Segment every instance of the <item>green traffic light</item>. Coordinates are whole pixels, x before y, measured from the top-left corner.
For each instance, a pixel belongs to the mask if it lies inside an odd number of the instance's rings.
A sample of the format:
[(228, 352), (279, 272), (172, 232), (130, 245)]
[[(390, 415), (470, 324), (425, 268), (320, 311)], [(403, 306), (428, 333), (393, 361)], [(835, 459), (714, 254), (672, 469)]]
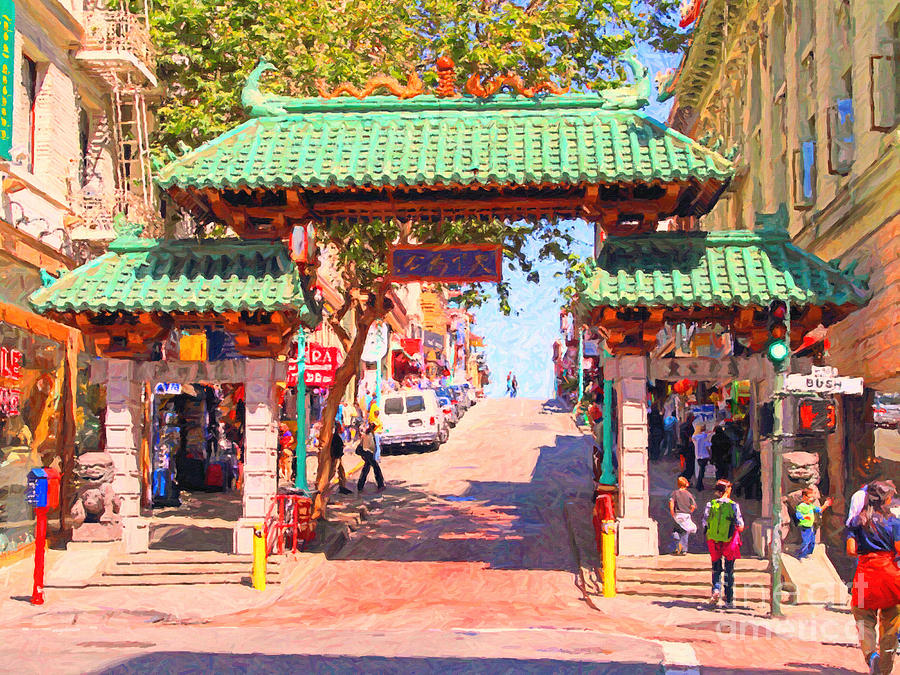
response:
[(785, 341), (778, 340), (770, 342), (767, 348), (767, 355), (770, 360), (775, 363), (780, 363), (788, 357), (789, 353), (789, 349)]

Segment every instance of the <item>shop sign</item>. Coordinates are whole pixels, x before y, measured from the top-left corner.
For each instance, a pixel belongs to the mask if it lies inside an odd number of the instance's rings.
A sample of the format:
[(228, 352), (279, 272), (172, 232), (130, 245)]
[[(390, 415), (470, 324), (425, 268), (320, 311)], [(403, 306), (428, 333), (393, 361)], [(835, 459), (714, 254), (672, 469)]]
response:
[[(21, 380), (23, 360), (23, 354), (19, 350), (3, 347), (0, 350), (0, 378), (16, 381)], [(20, 415), (19, 407), (21, 396), (21, 392), (18, 388), (0, 387), (0, 413), (9, 416)]]
[(370, 326), (362, 354), (362, 360), (368, 362), (376, 362), (381, 360), (387, 354), (389, 342), (388, 337), (388, 325), (383, 323), (382, 324)]
[(423, 337), (423, 346), (427, 349), (438, 351), (443, 350), (444, 344), (444, 340), (441, 334), (430, 331), (425, 331)]
[(863, 378), (839, 377), (835, 368), (831, 367), (820, 367), (812, 366), (810, 374), (791, 373), (785, 377), (784, 390), (788, 392), (807, 392), (857, 395), (863, 393)]
[(329, 387), (334, 384), (336, 371), (330, 370), (314, 370), (306, 369), (304, 376), (304, 381), (307, 386)]
[(13, 121), (13, 74), (15, 70), (15, 5), (14, 0), (0, 0), (0, 158), (10, 160), (11, 156)]
[(160, 382), (156, 384), (154, 388), (154, 393), (158, 395), (177, 395), (181, 394), (181, 384), (173, 382), (167, 383)]
[(392, 247), (388, 254), (389, 277), (393, 280), (399, 282), (425, 281), (462, 283), (467, 282), (500, 282), (502, 278), (502, 249), (501, 245), (483, 244), (471, 244), (467, 245), (436, 245), (400, 246)]
[(19, 380), (21, 377), (21, 373), (23, 362), (23, 353), (19, 350), (3, 347), (0, 350), (0, 377), (13, 380)]
[(716, 413), (716, 407), (711, 404), (702, 404), (704, 405), (691, 406), (690, 410), (693, 414), (696, 421), (708, 422), (709, 421), (715, 421)]

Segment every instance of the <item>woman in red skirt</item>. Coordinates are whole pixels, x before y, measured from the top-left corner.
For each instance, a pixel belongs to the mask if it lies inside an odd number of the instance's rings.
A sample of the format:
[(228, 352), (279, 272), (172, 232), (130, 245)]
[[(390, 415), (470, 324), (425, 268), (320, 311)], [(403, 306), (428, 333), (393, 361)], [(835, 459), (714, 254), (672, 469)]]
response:
[(861, 514), (852, 520), (848, 528), (847, 553), (859, 557), (852, 590), (852, 611), (857, 624), (862, 651), (872, 674), (889, 674), (892, 669), (900, 627), (900, 520), (891, 514), (889, 507), (896, 491), (892, 483), (876, 481), (868, 485), (866, 505)]

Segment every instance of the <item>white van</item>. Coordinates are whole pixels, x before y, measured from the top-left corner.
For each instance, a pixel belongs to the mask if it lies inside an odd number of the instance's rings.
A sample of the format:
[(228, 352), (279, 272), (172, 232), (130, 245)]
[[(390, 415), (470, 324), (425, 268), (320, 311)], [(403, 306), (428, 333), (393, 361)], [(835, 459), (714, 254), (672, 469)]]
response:
[(384, 428), (381, 438), (382, 449), (390, 447), (404, 447), (414, 445), (428, 445), (435, 451), (449, 436), (449, 425), (439, 406), (435, 392), (431, 390), (404, 390), (396, 393), (386, 394), (383, 401), (382, 420)]

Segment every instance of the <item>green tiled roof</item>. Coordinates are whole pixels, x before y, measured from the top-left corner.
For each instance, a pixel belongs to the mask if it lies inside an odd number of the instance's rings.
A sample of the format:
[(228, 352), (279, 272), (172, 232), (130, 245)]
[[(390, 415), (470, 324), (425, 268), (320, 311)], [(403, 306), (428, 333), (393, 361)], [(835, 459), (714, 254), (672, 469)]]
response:
[(125, 236), (114, 241), (104, 255), (63, 275), (57, 280), (32, 294), (30, 302), (37, 312), (93, 311), (166, 312), (222, 312), (230, 310), (297, 310), (306, 326), (317, 326), (319, 317), (305, 284), (285, 245), (279, 241), (246, 241), (234, 239), (206, 240), (155, 240)]
[(639, 235), (607, 238), (596, 260), (589, 263), (587, 272), (576, 282), (580, 304), (586, 308), (677, 307), (735, 307), (766, 306), (777, 299), (799, 306), (862, 306), (868, 301), (869, 294), (864, 281), (794, 246), (785, 232), (740, 230), (717, 232), (657, 232)]
[(363, 99), (293, 99), (287, 114), (258, 116), (166, 165), (157, 176), (162, 188), (287, 188), (314, 189), (398, 186), (561, 185), (693, 181), (713, 184), (715, 194), (734, 175), (728, 160), (637, 110), (611, 109), (608, 100), (592, 92), (529, 98), (502, 93), (486, 99), (465, 96), (454, 99), (423, 95), (405, 101), (391, 96), (373, 96)]

